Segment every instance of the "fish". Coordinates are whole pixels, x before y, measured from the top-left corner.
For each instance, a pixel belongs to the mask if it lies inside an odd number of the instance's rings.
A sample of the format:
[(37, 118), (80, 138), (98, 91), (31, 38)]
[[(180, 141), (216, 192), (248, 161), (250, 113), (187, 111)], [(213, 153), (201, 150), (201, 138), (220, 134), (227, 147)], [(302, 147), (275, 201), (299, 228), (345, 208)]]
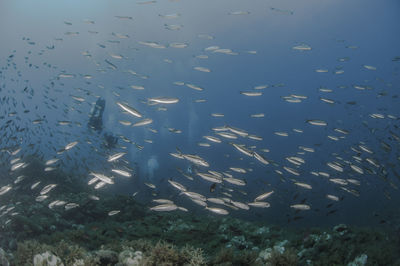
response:
[(217, 132), (216, 134), (222, 137), (229, 139), (237, 139), (237, 136), (235, 134), (227, 132)]
[(111, 69), (116, 70), (117, 70), (117, 66), (110, 62), (109, 60), (105, 59), (104, 61), (106, 62)]
[(290, 135), (286, 132), (274, 132), (275, 135), (284, 137), (288, 137)]
[(309, 205), (305, 204), (293, 204), (295, 205), (290, 205), (290, 207), (296, 210), (309, 210), (312, 208)]
[(159, 14), (160, 17), (167, 19), (175, 19), (181, 16), (181, 14), (179, 13), (175, 13), (171, 14), (163, 15)]
[(153, 124), (153, 120), (148, 118), (147, 118), (133, 124), (132, 123), (132, 127), (137, 127), (151, 124), (152, 122)]
[(247, 15), (251, 13), (248, 11), (233, 11), (228, 13), (230, 15)]
[(132, 175), (132, 174), (126, 171), (119, 169), (111, 169), (111, 171), (119, 175), (126, 177), (131, 177)]
[(14, 164), (11, 166), (11, 171), (14, 171), (25, 167), (27, 164), (23, 162), (18, 163)]
[(330, 178), (329, 181), (334, 183), (336, 184), (343, 185), (347, 185), (348, 183), (346, 180), (338, 178)]
[(307, 189), (312, 189), (312, 186), (308, 184), (300, 182), (294, 182), (294, 184), (300, 187)]
[(169, 183), (175, 188), (182, 192), (187, 191), (187, 189), (185, 188), (186, 187), (175, 181), (169, 180), (168, 180)]
[(128, 153), (124, 152), (120, 152), (109, 156), (107, 160), (108, 162), (112, 162), (117, 160), (124, 156), (124, 155)]
[(211, 71), (209, 68), (198, 66), (194, 67), (193, 68), (193, 69), (201, 72), (210, 73)]
[(206, 207), (206, 211), (207, 210), (214, 213), (221, 215), (227, 215), (230, 213), (227, 210), (219, 208), (211, 207)]
[(263, 93), (261, 92), (245, 91), (241, 91), (240, 94), (247, 96), (254, 97), (258, 96), (262, 96)]
[(204, 138), (212, 142), (217, 143), (221, 143), (221, 140), (219, 138), (212, 136), (203, 136)]
[(121, 212), (119, 211), (121, 210), (114, 210), (109, 212), (108, 211), (108, 216), (113, 216)]
[(135, 109), (126, 104), (119, 102), (115, 103), (123, 110), (131, 115), (135, 117), (141, 118), (142, 116), (142, 114)]
[(52, 209), (55, 207), (60, 206), (64, 206), (67, 202), (59, 200), (54, 200), (56, 201), (52, 201), (50, 204), (49, 202), (48, 206), (51, 210)]
[(369, 65), (363, 65), (364, 68), (370, 70), (377, 70), (377, 68), (373, 66)]
[[(183, 194), (190, 198), (190, 199), (195, 200), (201, 201), (205, 202), (206, 201), (206, 197), (198, 193), (190, 191), (182, 191), (181, 194)], [(204, 203), (200, 203), (201, 206)]]
[(42, 196), (48, 193), (52, 190), (58, 185), (56, 184), (50, 184), (42, 188), (41, 192), (40, 190), (40, 195)]
[(197, 165), (205, 167), (209, 167), (209, 163), (199, 156), (198, 155), (186, 154), (182, 154), (183, 158)]
[(219, 177), (211, 174), (198, 172), (196, 174), (202, 178), (203, 179), (210, 182), (217, 183), (222, 183), (222, 178)]
[(150, 208), (150, 210), (155, 211), (173, 211), (178, 209), (178, 206), (172, 203), (173, 204), (169, 203), (170, 204), (166, 203), (168, 204), (163, 204), (155, 206)]
[(114, 180), (113, 182), (112, 178), (106, 176), (102, 174), (98, 173), (91, 172), (89, 175), (91, 175), (97, 178), (103, 182), (107, 184), (114, 184)]
[(327, 165), (331, 168), (339, 172), (343, 172), (344, 170), (342, 166), (336, 162), (328, 162)]
[(244, 154), (248, 156), (253, 157), (253, 152), (250, 150), (243, 146), (238, 144), (232, 143), (233, 146), (239, 151)]
[(68, 150), (69, 150), (76, 146), (78, 143), (78, 141), (74, 141), (69, 143), (65, 146), (65, 148), (63, 149)]
[(12, 188), (12, 186), (10, 185), (5, 185), (7, 186), (0, 187), (0, 196), (5, 194), (11, 190)]
[(257, 152), (253, 152), (253, 155), (257, 160), (265, 165), (271, 164), (270, 163), (267, 159), (265, 159), (263, 155), (262, 155)]
[(261, 118), (265, 117), (265, 114), (263, 113), (258, 113), (254, 114), (251, 114), (250, 117), (255, 118)]
[(261, 194), (254, 199), (254, 202), (257, 202), (262, 201), (267, 198), (271, 196), (274, 192), (273, 189), (272, 191), (266, 192), (262, 194)]
[(283, 166), (283, 169), (290, 173), (294, 175), (299, 176), (300, 174), (296, 169), (290, 168), (292, 167)]
[(302, 45), (293, 46), (292, 48), (293, 50), (304, 51), (309, 51), (313, 49), (308, 45), (306, 44), (300, 44)]
[(329, 124), (325, 121), (321, 120), (306, 120), (306, 123), (313, 125), (320, 126), (326, 126)]
[(152, 201), (157, 203), (164, 204), (174, 204), (173, 201), (166, 199), (153, 199)]
[(350, 165), (351, 169), (360, 174), (364, 174), (364, 172), (362, 168), (356, 165), (352, 164)]
[(254, 201), (256, 202), (252, 202), (248, 203), (249, 206), (259, 208), (268, 208), (270, 207), (270, 203), (261, 201)]
[(247, 171), (245, 169), (237, 167), (230, 167), (229, 169), (235, 172), (242, 173), (246, 173)]
[(130, 86), (132, 89), (139, 90), (144, 90), (145, 89), (144, 86), (136, 85), (132, 85)]
[(207, 202), (208, 201), (215, 204), (225, 205), (225, 201), (223, 199), (217, 198), (207, 198)]
[(250, 209), (248, 205), (244, 203), (236, 201), (230, 201), (231, 204), (236, 207), (240, 209), (247, 210), (249, 210)]
[(140, 41), (137, 43), (153, 48), (158, 49), (162, 49), (166, 48), (166, 46), (158, 43), (156, 42), (146, 42)]
[(66, 203), (64, 207), (66, 211), (70, 210), (71, 209), (79, 207), (80, 205), (76, 203)]
[(179, 99), (177, 98), (148, 98), (149, 103), (150, 102), (153, 102), (159, 104), (174, 104), (179, 102)]
[(148, 187), (152, 189), (155, 189), (157, 187), (155, 185), (151, 183), (145, 182), (144, 184)]
[(185, 83), (186, 86), (192, 89), (199, 91), (203, 91), (205, 89), (203, 88), (193, 84), (187, 83)]

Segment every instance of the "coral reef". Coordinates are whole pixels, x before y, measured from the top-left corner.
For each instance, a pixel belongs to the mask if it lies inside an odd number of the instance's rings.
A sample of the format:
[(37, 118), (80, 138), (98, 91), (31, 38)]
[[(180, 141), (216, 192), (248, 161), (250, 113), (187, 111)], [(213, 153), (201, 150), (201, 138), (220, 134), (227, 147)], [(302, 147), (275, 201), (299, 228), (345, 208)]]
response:
[(8, 260), (6, 252), (4, 250), (0, 248), (0, 265), (4, 266), (8, 266), (10, 265)]
[[(73, 193), (74, 184), (68, 187), (71, 179), (60, 173), (49, 175), (42, 178), (49, 181), (54, 177), (61, 185), (56, 188), (58, 199), (76, 203), (79, 207), (67, 210), (61, 207), (49, 208), (49, 201), (37, 202), (27, 186), (21, 180), (20, 187), (28, 193), (15, 193), (11, 191), (1, 197), (13, 197), (15, 204), (4, 205), (0, 217), (0, 245), (5, 251), (0, 250), (0, 262), (4, 265), (33, 265), (35, 255), (37, 263), (48, 261), (60, 262), (67, 266), (118, 265), (259, 265), (360, 265), (367, 263), (373, 265), (400, 265), (400, 230), (391, 223), (386, 223), (372, 228), (351, 226), (343, 223), (335, 226), (315, 228), (304, 226), (291, 227), (282, 225), (274, 225), (262, 221), (252, 222), (230, 217), (220, 217), (209, 215), (199, 215), (189, 212), (160, 213), (152, 212), (144, 205), (138, 203), (130, 196), (112, 195), (99, 191), (95, 194), (102, 200), (94, 200), (91, 192), (80, 189), (78, 193)], [(107, 214), (109, 210), (120, 210), (119, 214), (111, 216)], [(35, 202), (32, 204), (21, 204), (17, 202)], [(69, 189), (60, 190), (61, 186)]]
[(33, 257), (33, 265), (36, 266), (64, 266), (64, 263), (62, 263), (61, 259), (56, 256), (50, 252), (48, 251), (45, 252), (41, 254), (38, 254)]
[[(26, 241), (19, 244), (15, 256), (14, 265), (21, 265), (48, 266), (74, 265), (76, 266), (83, 265), (87, 266), (102, 265), (132, 266), (137, 265), (151, 266), (154, 265), (184, 265), (189, 266), (202, 265), (206, 265), (206, 260), (201, 249), (188, 246), (180, 248), (168, 243), (161, 241), (153, 245), (146, 241), (141, 241), (137, 241), (125, 242), (118, 245), (112, 245), (107, 247), (103, 246), (98, 250), (92, 251), (88, 251), (74, 244), (69, 244), (63, 241), (53, 245), (40, 244), (38, 241)], [(144, 252), (135, 249), (138, 247), (143, 248)], [(112, 246), (115, 250), (109, 248)]]
[(262, 265), (274, 266), (287, 265), (297, 265), (298, 261), (298, 258), (296, 253), (294, 249), (285, 247), (289, 242), (288, 240), (284, 240), (279, 242), (278, 242), (272, 247), (274, 248), (268, 248), (260, 252), (257, 261), (262, 263)]
[(142, 261), (143, 255), (141, 251), (138, 251), (134, 252), (134, 251), (130, 249), (126, 249), (119, 253), (118, 257), (119, 265), (122, 266), (132, 266), (141, 265), (142, 263)]
[(257, 252), (253, 251), (247, 251), (235, 252), (235, 250), (231, 248), (223, 248), (219, 250), (219, 251), (211, 261), (210, 260), (210, 265), (226, 266), (233, 265), (262, 265), (261, 263), (257, 261)]
[(363, 266), (367, 264), (367, 262), (368, 256), (365, 254), (361, 254), (361, 255), (355, 258), (354, 261), (351, 262), (346, 265), (348, 266)]

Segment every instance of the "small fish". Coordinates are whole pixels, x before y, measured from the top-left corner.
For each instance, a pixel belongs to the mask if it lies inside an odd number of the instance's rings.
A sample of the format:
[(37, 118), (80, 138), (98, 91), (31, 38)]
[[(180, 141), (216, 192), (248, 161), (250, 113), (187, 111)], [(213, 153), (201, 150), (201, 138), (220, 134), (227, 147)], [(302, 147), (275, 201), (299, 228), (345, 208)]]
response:
[(219, 138), (212, 136), (203, 136), (204, 138), (212, 142), (217, 143), (221, 143), (221, 140)]
[(326, 122), (322, 120), (306, 120), (307, 123), (312, 125), (321, 126), (327, 126), (327, 122)]
[(137, 127), (151, 124), (154, 121), (151, 119), (147, 118), (133, 124), (132, 127)]
[(122, 102), (117, 102), (117, 104), (120, 108), (133, 116), (140, 118), (142, 117), (142, 114), (133, 108), (126, 104), (120, 103)]
[(230, 14), (228, 15), (247, 15), (251, 13), (247, 11), (233, 11), (228, 13)]
[(246, 184), (247, 183), (243, 180), (231, 177), (227, 177), (229, 178), (223, 178), (223, 180), (229, 183), (240, 186), (245, 186)]
[(126, 171), (118, 169), (111, 169), (111, 171), (119, 175), (126, 177), (131, 177), (132, 175), (132, 174)]
[(179, 208), (178, 207), (178, 206), (174, 204), (168, 203), (170, 204), (163, 204), (155, 206), (150, 208), (150, 210), (155, 211), (173, 211)]
[(218, 183), (213, 183), (210, 187), (210, 191), (212, 194), (215, 190), (216, 188), (216, 184)]
[(174, 187), (179, 190), (183, 192), (187, 190), (184, 186), (177, 182), (176, 181), (168, 180), (169, 183)]
[(114, 182), (111, 178), (99, 173), (96, 173), (92, 172), (88, 175), (91, 175), (97, 178), (103, 182), (107, 184), (114, 184)]
[(108, 211), (108, 216), (112, 216), (117, 214), (120, 213), (120, 210), (114, 210), (109, 212)]
[(291, 48), (294, 50), (305, 51), (310, 51), (312, 49), (309, 45), (305, 44), (300, 44), (302, 45), (298, 45)]
[(257, 201), (249, 203), (248, 204), (248, 205), (253, 207), (260, 208), (269, 208), (270, 206), (271, 205), (267, 202)]
[(166, 199), (154, 199), (151, 201), (161, 204), (174, 204), (173, 201)]
[(339, 197), (333, 195), (328, 194), (327, 193), (326, 198), (334, 201), (339, 201)]
[(256, 197), (254, 201), (255, 202), (261, 201), (267, 198), (273, 194), (275, 192), (273, 191), (269, 191), (271, 192), (266, 192)]
[(247, 96), (253, 97), (260, 96), (264, 93), (260, 92), (248, 91), (241, 91), (240, 94)]
[(214, 213), (222, 215), (227, 215), (230, 213), (227, 210), (219, 208), (210, 207), (206, 207), (206, 210), (208, 210)]
[(308, 184), (299, 182), (295, 182), (294, 184), (300, 187), (307, 189), (312, 189), (312, 186)]
[(68, 210), (79, 207), (79, 204), (75, 203), (68, 203), (64, 206), (65, 210)]
[(151, 102), (157, 103), (160, 104), (174, 104), (179, 102), (179, 99), (177, 98), (149, 98), (148, 101)]
[(117, 160), (126, 154), (126, 152), (119, 152), (121, 153), (117, 153), (109, 156), (107, 161), (109, 162), (113, 162), (113, 161)]
[(77, 145), (78, 143), (78, 141), (74, 141), (72, 142), (67, 144), (64, 149), (67, 150), (71, 149)]
[(7, 185), (0, 188), (0, 195), (3, 195), (12, 189), (12, 186), (11, 185)]
[(201, 72), (209, 73), (212, 71), (208, 68), (199, 66), (195, 66), (197, 67), (193, 67), (195, 68), (193, 69)]
[(255, 118), (261, 118), (265, 117), (265, 114), (263, 113), (259, 113), (255, 114), (251, 114), (250, 117)]
[(363, 65), (364, 68), (370, 70), (377, 70), (377, 68), (373, 66), (369, 65)]
[(41, 190), (40, 195), (44, 195), (51, 191), (53, 189), (58, 185), (56, 184), (50, 184), (46, 186)]
[(293, 204), (295, 205), (290, 205), (291, 208), (298, 210), (310, 210), (311, 208), (309, 205), (305, 204)]
[(144, 183), (145, 185), (152, 189), (155, 189), (156, 187), (154, 184), (150, 183), (146, 183), (148, 182)]

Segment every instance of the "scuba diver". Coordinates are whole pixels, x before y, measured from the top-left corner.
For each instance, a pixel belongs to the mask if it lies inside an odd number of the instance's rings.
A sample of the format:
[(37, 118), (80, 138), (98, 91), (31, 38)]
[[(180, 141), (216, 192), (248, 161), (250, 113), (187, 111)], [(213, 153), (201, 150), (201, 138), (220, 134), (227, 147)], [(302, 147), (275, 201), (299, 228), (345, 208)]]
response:
[[(100, 134), (103, 128), (103, 115), (105, 107), (105, 99), (101, 98), (99, 98), (96, 102), (94, 106), (92, 108), (90, 112), (88, 126), (89, 128), (98, 132)], [(112, 135), (114, 134), (110, 133), (107, 133), (107, 132), (103, 134), (104, 140), (104, 146), (109, 149), (114, 148), (118, 142), (118, 138)]]
[(101, 132), (103, 125), (102, 118), (105, 107), (105, 100), (101, 98), (99, 98), (96, 102), (94, 106), (92, 108), (90, 112), (90, 116), (88, 124), (89, 127), (96, 131)]

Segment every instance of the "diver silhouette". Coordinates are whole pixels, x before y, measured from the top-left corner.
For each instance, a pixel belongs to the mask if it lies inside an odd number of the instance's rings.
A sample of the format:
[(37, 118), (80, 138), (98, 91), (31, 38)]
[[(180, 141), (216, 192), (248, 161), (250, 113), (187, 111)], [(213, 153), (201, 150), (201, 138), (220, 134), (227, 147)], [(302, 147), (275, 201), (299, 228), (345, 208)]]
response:
[(105, 100), (101, 98), (99, 98), (96, 102), (94, 106), (92, 108), (90, 112), (90, 116), (88, 124), (89, 127), (96, 131), (101, 132), (103, 127), (103, 122), (102, 120), (103, 114), (105, 107)]
[[(99, 98), (96, 102), (92, 108), (90, 112), (88, 126), (91, 129), (98, 132), (99, 133), (101, 133), (103, 128), (103, 115), (105, 107), (105, 99), (101, 98)], [(118, 142), (118, 138), (111, 133), (106, 132), (103, 134), (104, 140), (104, 146), (109, 149), (114, 148)]]

